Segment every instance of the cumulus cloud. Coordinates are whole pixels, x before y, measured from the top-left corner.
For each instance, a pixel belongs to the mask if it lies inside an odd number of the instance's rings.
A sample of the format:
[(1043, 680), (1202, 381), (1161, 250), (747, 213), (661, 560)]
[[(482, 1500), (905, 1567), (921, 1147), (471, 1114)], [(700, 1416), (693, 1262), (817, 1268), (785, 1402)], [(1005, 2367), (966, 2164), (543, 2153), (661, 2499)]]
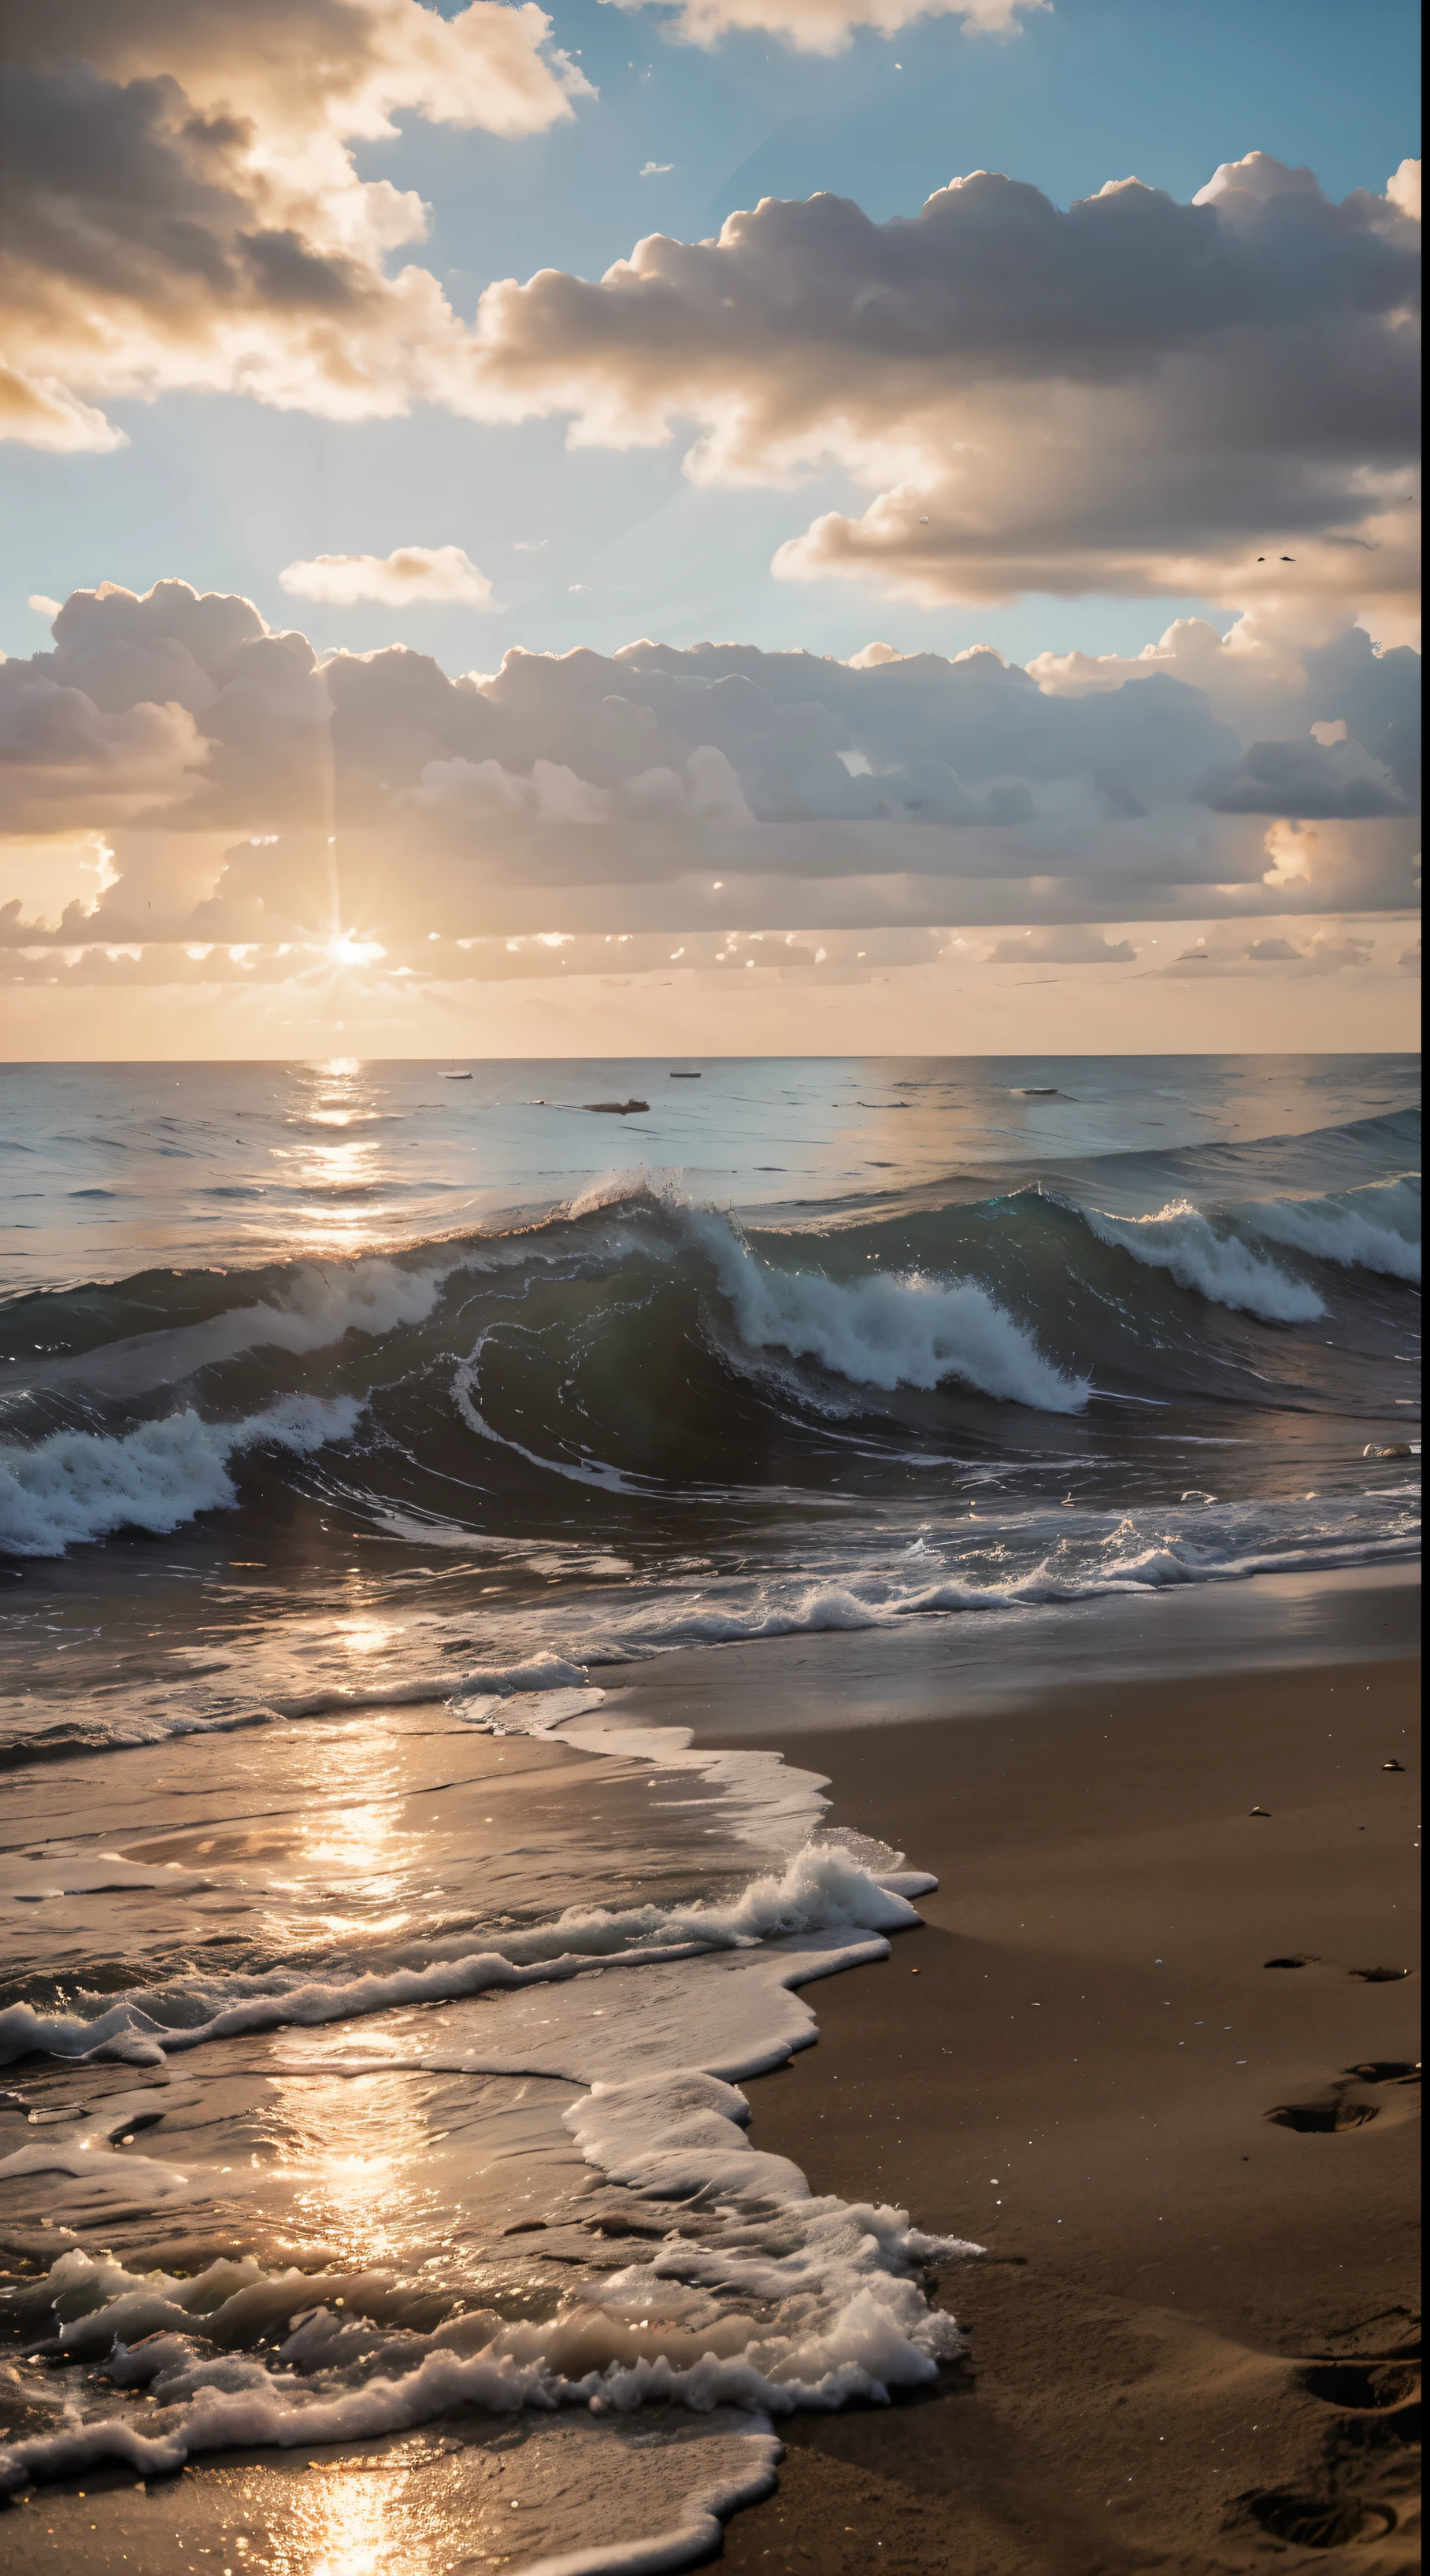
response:
[(1091, 964), (1126, 964), (1135, 962), (1138, 951), (1127, 938), (1111, 942), (1088, 927), (1070, 925), (1055, 929), (1031, 930), (999, 940), (988, 952), (986, 962), (995, 965), (1049, 963), (1076, 965)]
[[(969, 32), (1009, 34), (1018, 22), (1019, 10), (1046, 8), (1051, 0), (679, 0), (667, 13), (661, 0), (665, 29), (685, 41), (710, 48), (731, 33), (756, 31), (773, 34), (799, 51), (829, 55), (845, 49), (857, 27), (891, 35), (923, 17), (957, 17)], [(648, 5), (648, 0), (619, 0), (631, 9)]]
[[(432, 657), (404, 648), (319, 656), (301, 631), (271, 629), (248, 601), (166, 581), (141, 597), (114, 585), (72, 595), (54, 618), (50, 649), (0, 664), (0, 833), (109, 832), (116, 866), (93, 904), (70, 898), (52, 936), (65, 944), (160, 940), (259, 945), (360, 935), (399, 955), (403, 939), (600, 931), (761, 934), (937, 924), (1046, 930), (1015, 954), (1063, 964), (1129, 962), (1125, 949), (1078, 924), (1405, 909), (1414, 902), (1416, 833), (1410, 806), (1414, 657), (1345, 633), (1265, 667), (1218, 638), (1220, 703), (1169, 668), (1181, 645), (1076, 685), (1061, 661), (1043, 683), (988, 648), (947, 657), (866, 650), (848, 661), (727, 644), (678, 649), (640, 640), (614, 655), (508, 653), (496, 673), (449, 676)], [(12, 944), (24, 945), (40, 916), (15, 914)], [(1247, 672), (1247, 708), (1236, 706), (1236, 671)]]
[(929, 601), (993, 601), (1025, 590), (1184, 593), (1346, 609), (1377, 602), (1401, 611), (1416, 591), (1414, 472), (1418, 449), (1418, 231), (1398, 194), (1328, 200), (1310, 175), (1256, 153), (1223, 168), (1192, 205), (1128, 179), (1062, 211), (1032, 186), (980, 171), (935, 193), (915, 218), (875, 223), (849, 200), (763, 201), (702, 243), (652, 235), (596, 282), (552, 271), (491, 286), (482, 299), (474, 405), (490, 417), (569, 413), (577, 443), (654, 444), (693, 428), (685, 469), (699, 481), (781, 483), (834, 461), (877, 494), (861, 518), (828, 512), (777, 552), (774, 570), (791, 580), (851, 574)]
[(122, 435), (97, 407), (107, 399), (186, 386), (244, 392), (269, 403), (350, 418), (404, 412), (414, 398), (443, 399), (459, 389), (469, 339), (431, 273), (412, 263), (389, 275), (388, 255), (425, 235), (428, 211), (414, 193), (359, 176), (350, 145), (395, 136), (397, 114), (518, 138), (565, 118), (588, 86), (578, 68), (550, 44), (550, 22), (538, 7), (477, 0), (447, 16), (414, 0), (175, 0), (48, 0), (44, 10), (12, 3), (3, 9), (5, 157), (0, 169), (0, 287), (6, 309), (6, 372), (0, 376), (0, 433), (59, 450), (113, 447)]
[(369, 600), (396, 606), (416, 604), (466, 604), (489, 608), (496, 606), (491, 582), (457, 545), (439, 547), (407, 546), (380, 558), (370, 554), (328, 555), (292, 562), (279, 573), (280, 586), (290, 595), (341, 607)]
[(1404, 814), (1409, 810), (1393, 779), (1381, 765), (1370, 761), (1359, 746), (1344, 741), (1329, 745), (1311, 738), (1303, 741), (1255, 741), (1232, 767), (1214, 772), (1202, 787), (1206, 803), (1216, 812), (1276, 815), (1296, 819), (1365, 819)]

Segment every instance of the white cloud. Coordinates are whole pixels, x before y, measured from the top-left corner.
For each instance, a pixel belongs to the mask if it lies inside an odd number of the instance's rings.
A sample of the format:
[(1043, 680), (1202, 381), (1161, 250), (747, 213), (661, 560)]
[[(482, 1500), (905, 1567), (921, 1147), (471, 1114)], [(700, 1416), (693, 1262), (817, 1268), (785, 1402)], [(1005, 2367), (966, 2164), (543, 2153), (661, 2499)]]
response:
[(669, 175), (675, 168), (674, 163), (660, 163), (649, 159), (641, 168), (638, 175), (643, 178), (656, 175)]
[(701, 482), (786, 484), (835, 463), (876, 494), (862, 517), (826, 512), (775, 554), (783, 578), (858, 577), (927, 601), (993, 601), (1026, 591), (1202, 594), (1314, 622), (1406, 613), (1417, 593), (1416, 510), (1409, 489), (1418, 451), (1417, 233), (1399, 195), (1328, 201), (1310, 176), (1256, 153), (1223, 169), (1193, 205), (1129, 179), (1063, 211), (1027, 184), (979, 171), (935, 193), (916, 217), (875, 224), (852, 202), (829, 195), (732, 214), (716, 239), (692, 244), (652, 235), (596, 282), (552, 272), (490, 286), (482, 300), (471, 406), (491, 419), (567, 413), (574, 443), (631, 447), (692, 434), (685, 471)]
[[(50, 649), (0, 664), (0, 833), (112, 833), (116, 875), (67, 927), (69, 939), (268, 943), (315, 938), (332, 913), (335, 830), (346, 911), (396, 959), (408, 937), (627, 931), (657, 936), (917, 928), (932, 923), (1048, 933), (1016, 954), (1060, 964), (1128, 962), (1087, 925), (1150, 919), (1404, 911), (1415, 897), (1416, 656), (1402, 649), (1378, 655), (1358, 628), (1275, 656), (1181, 635), (1117, 668), (1064, 656), (1038, 679), (989, 650), (829, 659), (731, 644), (678, 649), (641, 641), (615, 655), (507, 653), (498, 671), (450, 678), (431, 657), (402, 648), (319, 658), (303, 633), (270, 629), (249, 602), (166, 581), (141, 598), (114, 585), (72, 595), (55, 618)], [(1168, 665), (1213, 660), (1222, 708)]]
[(550, 44), (550, 22), (538, 7), (476, 0), (446, 16), (416, 0), (132, 0), (49, 0), (46, 8), (7, 14), (3, 106), (7, 143), (0, 179), (8, 369), (0, 378), (0, 433), (64, 451), (123, 443), (96, 404), (182, 386), (245, 393), (261, 401), (346, 418), (392, 415), (459, 389), (469, 339), (433, 275), (415, 264), (388, 275), (389, 254), (424, 237), (429, 214), (417, 194), (359, 176), (351, 144), (395, 138), (397, 114), (513, 138), (543, 132), (591, 92), (579, 67)]
[[(934, 17), (958, 17), (970, 33), (1008, 34), (1016, 27), (1020, 10), (1046, 8), (1052, 0), (676, 0), (662, 21), (669, 32), (690, 43), (710, 47), (734, 32), (771, 33), (797, 50), (829, 56), (847, 47), (856, 29), (869, 28), (888, 37), (919, 20)], [(650, 0), (619, 0), (619, 5), (632, 8), (648, 5)], [(667, 0), (656, 0), (665, 12)]]
[(382, 559), (371, 554), (322, 556), (289, 564), (279, 575), (281, 587), (290, 595), (341, 607), (367, 600), (397, 606), (416, 604), (466, 604), (489, 608), (496, 606), (490, 581), (456, 544), (433, 548), (416, 545), (396, 549)]

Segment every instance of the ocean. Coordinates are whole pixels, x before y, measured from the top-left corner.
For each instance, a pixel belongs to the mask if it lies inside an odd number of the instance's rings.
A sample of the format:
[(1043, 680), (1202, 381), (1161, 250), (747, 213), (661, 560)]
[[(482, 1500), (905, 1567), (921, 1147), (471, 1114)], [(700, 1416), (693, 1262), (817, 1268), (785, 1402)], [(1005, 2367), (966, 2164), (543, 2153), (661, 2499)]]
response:
[[(1250, 1057), (32, 1067), (0, 1070), (0, 1531), (4, 1952), (0, 1959), (0, 2363), (13, 2383), (0, 2486), (117, 2467), (151, 2478), (232, 2449), (414, 2438), (444, 2463), (447, 2523), (517, 2568), (685, 2565), (773, 2475), (783, 2416), (916, 2391), (960, 2346), (938, 2279), (979, 2249), (921, 2233), (885, 2143), (887, 2203), (845, 2204), (748, 2139), (742, 2083), (817, 2039), (818, 1979), (884, 1952), (918, 1918), (919, 1856), (825, 1824), (828, 1783), (748, 1741), (738, 1705), (745, 1651), (800, 1636), (893, 1674), (930, 1634), (1011, 1664), (1110, 1598), (1219, 1616), (1238, 1582), (1395, 1564), (1419, 1553), (1419, 1060)], [(728, 1743), (661, 1717), (660, 1657), (730, 1675)]]

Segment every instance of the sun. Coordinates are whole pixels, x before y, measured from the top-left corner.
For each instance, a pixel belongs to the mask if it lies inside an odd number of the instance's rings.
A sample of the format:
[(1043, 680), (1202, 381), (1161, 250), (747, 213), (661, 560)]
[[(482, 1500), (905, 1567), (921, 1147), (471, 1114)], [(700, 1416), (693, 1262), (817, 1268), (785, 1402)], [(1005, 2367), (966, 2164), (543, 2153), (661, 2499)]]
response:
[(370, 965), (385, 956), (386, 950), (377, 941), (360, 939), (353, 930), (337, 935), (326, 944), (325, 954), (336, 964), (347, 966)]

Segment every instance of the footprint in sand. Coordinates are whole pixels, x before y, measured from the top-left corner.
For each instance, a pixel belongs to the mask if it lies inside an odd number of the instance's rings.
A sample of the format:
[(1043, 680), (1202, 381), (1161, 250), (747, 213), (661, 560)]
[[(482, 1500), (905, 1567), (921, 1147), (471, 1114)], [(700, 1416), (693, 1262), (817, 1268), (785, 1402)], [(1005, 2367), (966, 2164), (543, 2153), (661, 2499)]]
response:
[(1420, 2371), (1412, 2364), (1400, 2361), (1374, 2362), (1334, 2360), (1312, 2364), (1299, 2372), (1299, 2384), (1320, 2401), (1338, 2409), (1376, 2412), (1399, 2407), (1419, 2394)]
[(1379, 2117), (1379, 2105), (1339, 2095), (1325, 2100), (1273, 2106), (1264, 2115), (1269, 2122), (1303, 2133), (1338, 2133), (1363, 2126)]
[(1390, 2086), (1399, 2087), (1419, 2086), (1421, 2074), (1419, 2061), (1362, 2061), (1345, 2072), (1325, 2095), (1310, 2101), (1280, 2104), (1269, 2109), (1264, 2116), (1270, 2122), (1305, 2134), (1335, 2134), (1364, 2126), (1380, 2116), (1381, 2104), (1365, 2098), (1364, 2088)]
[(1305, 2548), (1331, 2550), (1358, 2541), (1385, 2537), (1396, 2528), (1396, 2516), (1387, 2508), (1365, 2505), (1353, 2499), (1341, 2500), (1320, 2498), (1285, 2490), (1271, 2490), (1245, 2499), (1248, 2508), (1263, 2530), (1274, 2537)]
[[(1311, 2361), (1295, 2373), (1300, 2387), (1328, 2411), (1331, 2426), (1325, 2445), (1322, 2491), (1287, 2486), (1247, 2494), (1238, 2501), (1270, 2537), (1310, 2550), (1328, 2551), (1385, 2538), (1401, 2527), (1401, 2505), (1386, 2498), (1369, 2499), (1350, 2491), (1369, 2464), (1378, 2484), (1389, 2483), (1395, 2496), (1406, 2483), (1406, 2504), (1414, 2511), (1414, 2454), (1421, 2432), (1419, 2340), (1417, 2335), (1387, 2353)], [(1363, 2337), (1366, 2327), (1360, 2326), (1347, 2339)]]

